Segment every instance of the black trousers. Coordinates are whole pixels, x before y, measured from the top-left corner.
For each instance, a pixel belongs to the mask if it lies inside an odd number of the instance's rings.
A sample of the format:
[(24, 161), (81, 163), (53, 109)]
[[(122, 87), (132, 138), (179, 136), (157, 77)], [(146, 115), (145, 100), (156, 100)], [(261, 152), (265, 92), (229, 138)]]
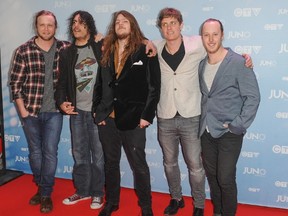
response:
[(137, 128), (133, 130), (129, 130), (123, 131), (117, 129), (113, 118), (108, 118), (105, 125), (98, 126), (100, 140), (102, 144), (104, 153), (105, 167), (106, 200), (106, 201), (112, 204), (119, 204), (120, 196), (120, 183), (121, 179), (120, 174), (120, 169), (121, 149), (123, 145), (123, 147), (130, 166), (132, 170), (134, 178), (134, 182), (136, 193), (138, 197), (138, 203), (142, 209), (151, 207), (151, 194), (150, 173), (149, 168), (147, 164), (145, 151), (146, 139), (146, 129)]
[(207, 178), (210, 188), (210, 192), (211, 198), (213, 205), (215, 214), (220, 214), (223, 216), (235, 216), (237, 209), (237, 195), (236, 172), (236, 166), (242, 147), (243, 135), (238, 135), (228, 132), (218, 138), (213, 138), (206, 130), (201, 137), (202, 155), (203, 163)]

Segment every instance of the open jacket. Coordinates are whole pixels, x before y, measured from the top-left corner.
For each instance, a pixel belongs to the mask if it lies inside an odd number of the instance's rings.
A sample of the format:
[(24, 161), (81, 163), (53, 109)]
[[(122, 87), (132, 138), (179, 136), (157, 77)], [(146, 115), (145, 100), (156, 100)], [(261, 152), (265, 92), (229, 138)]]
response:
[(160, 95), (160, 69), (157, 55), (154, 57), (148, 57), (145, 53), (145, 45), (142, 45), (133, 55), (128, 56), (119, 77), (116, 79), (114, 64), (114, 56), (111, 54), (109, 65), (106, 67), (99, 67), (96, 80), (94, 91), (92, 111), (94, 112), (96, 124), (106, 119), (114, 109), (115, 115), (115, 122), (118, 129), (125, 130), (135, 129), (139, 124), (141, 118), (153, 124), (153, 121)]
[[(204, 79), (205, 66), (208, 59), (206, 58), (202, 60), (199, 66), (199, 72), (200, 86), (202, 95), (201, 110), (200, 135), (202, 135), (207, 125), (211, 135), (215, 138), (217, 138), (229, 131), (238, 135), (245, 134), (246, 130), (252, 123), (256, 115), (260, 101), (260, 93), (256, 77), (252, 69), (245, 66), (245, 60), (241, 55), (237, 54), (228, 48), (228, 52), (220, 65), (212, 84), (210, 91), (209, 91)], [(224, 128), (223, 123), (228, 124), (228, 128)]]
[[(69, 47), (68, 47), (61, 52), (60, 53), (59, 68), (60, 74), (57, 87), (56, 86), (55, 97), (56, 103), (59, 108), (61, 104), (66, 101), (72, 102), (72, 106), (76, 107), (76, 84), (75, 67), (78, 57), (77, 51), (77, 47), (73, 44)], [(96, 42), (92, 41), (89, 45), (93, 50), (93, 52), (98, 63), (100, 65), (101, 53), (102, 41), (96, 43)]]

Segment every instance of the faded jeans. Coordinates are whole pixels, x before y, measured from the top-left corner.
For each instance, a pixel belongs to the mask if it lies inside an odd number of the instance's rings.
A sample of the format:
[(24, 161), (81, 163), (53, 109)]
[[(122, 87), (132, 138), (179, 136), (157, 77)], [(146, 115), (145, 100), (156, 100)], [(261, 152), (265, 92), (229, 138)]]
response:
[(26, 138), (28, 143), (29, 155), (29, 161), (32, 172), (34, 177), (33, 181), (39, 186), (41, 195), (44, 196), (51, 196), (51, 195), (55, 181), (55, 176), (57, 164), (57, 159), (58, 145), (62, 128), (63, 120), (63, 115), (58, 112), (42, 112), (37, 117), (29, 116), (23, 119), (23, 127)]
[(98, 132), (98, 128), (93, 119), (91, 112), (77, 109), (78, 115), (70, 115), (70, 120), (72, 140), (72, 152), (74, 160), (73, 173), (73, 179), (77, 194), (83, 196), (91, 196), (104, 197), (104, 184), (105, 180), (104, 165), (104, 157), (101, 143), (100, 142)]
[(189, 118), (185, 118), (177, 114), (173, 119), (166, 119), (158, 118), (158, 139), (163, 152), (163, 160), (164, 168), (171, 196), (174, 199), (179, 199), (182, 197), (181, 176), (178, 162), (179, 150), (179, 144), (181, 145), (182, 153), (189, 172), (189, 181), (194, 202), (194, 207), (199, 208), (204, 208), (205, 200), (205, 174), (201, 158), (201, 147), (200, 140), (198, 136), (199, 124), (199, 116)]

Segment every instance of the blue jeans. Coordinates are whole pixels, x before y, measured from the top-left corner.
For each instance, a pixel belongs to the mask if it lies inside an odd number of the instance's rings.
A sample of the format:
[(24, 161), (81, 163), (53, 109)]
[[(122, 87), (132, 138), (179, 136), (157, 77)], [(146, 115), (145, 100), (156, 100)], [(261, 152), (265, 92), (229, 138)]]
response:
[(205, 174), (201, 158), (201, 147), (200, 140), (198, 136), (199, 124), (199, 116), (189, 118), (185, 118), (177, 114), (173, 119), (166, 119), (158, 118), (158, 139), (163, 152), (163, 160), (164, 168), (171, 196), (174, 199), (180, 199), (182, 195), (181, 179), (180, 170), (178, 162), (179, 150), (179, 144), (181, 145), (183, 157), (187, 166), (189, 174), (189, 181), (194, 202), (194, 206), (198, 208), (204, 208), (206, 194), (205, 193)]
[(151, 208), (151, 196), (150, 173), (146, 160), (145, 148), (146, 142), (146, 129), (142, 129), (138, 127), (132, 130), (127, 130), (123, 131), (117, 129), (113, 118), (107, 118), (105, 126), (99, 126), (99, 131), (100, 139), (102, 143), (105, 156), (105, 163), (106, 185), (106, 202), (113, 204), (119, 204), (120, 198), (120, 167), (121, 151), (122, 145), (125, 152), (134, 177), (134, 182), (136, 193), (138, 197), (138, 203), (142, 209)]
[(72, 141), (72, 152), (74, 160), (73, 173), (73, 179), (77, 194), (83, 196), (91, 196), (104, 197), (104, 181), (105, 177), (104, 170), (104, 159), (102, 147), (99, 138), (97, 125), (94, 122), (91, 112), (81, 110), (77, 109), (78, 115), (70, 115), (70, 121)]
[(45, 112), (39, 114), (38, 117), (29, 116), (23, 119), (23, 127), (26, 138), (28, 143), (29, 153), (29, 159), (30, 165), (34, 178), (34, 182), (39, 186), (41, 195), (44, 196), (51, 196), (51, 195), (55, 181), (55, 175), (57, 164), (57, 157), (58, 145), (62, 128), (63, 121), (63, 117), (61, 113), (55, 112)]
[(203, 162), (207, 177), (208, 182), (210, 187), (210, 192), (215, 214), (219, 214), (223, 216), (235, 216), (237, 208), (237, 196), (236, 173), (236, 166), (242, 147), (243, 135), (237, 135), (229, 132), (224, 134), (219, 138), (213, 138), (206, 130), (201, 137), (202, 150), (203, 154)]

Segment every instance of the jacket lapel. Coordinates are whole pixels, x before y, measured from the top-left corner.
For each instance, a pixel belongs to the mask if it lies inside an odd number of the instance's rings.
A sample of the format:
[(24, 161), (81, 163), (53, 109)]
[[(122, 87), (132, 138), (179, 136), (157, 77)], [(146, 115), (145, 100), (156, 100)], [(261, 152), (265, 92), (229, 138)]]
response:
[(207, 94), (209, 93), (208, 88), (205, 82), (204, 77), (205, 66), (208, 59), (207, 60), (207, 55), (204, 60), (201, 63), (199, 73), (199, 77), (201, 88), (202, 94), (208, 95)]
[[(139, 49), (138, 51), (131, 56), (131, 55), (128, 56), (124, 65), (122, 69), (119, 78), (118, 76), (118, 80), (124, 77), (125, 77), (126, 74), (129, 73), (129, 72), (133, 65), (136, 59), (140, 58), (138, 57), (140, 54)], [(114, 68), (114, 72), (115, 72), (115, 68), (113, 67)]]
[(228, 52), (221, 63), (214, 78), (210, 91), (210, 95), (211, 94), (215, 91), (217, 86), (222, 87), (222, 85), (220, 84), (223, 80), (223, 76), (225, 75), (227, 71), (225, 69), (227, 64), (229, 60), (229, 58), (231, 54), (228, 48)]

